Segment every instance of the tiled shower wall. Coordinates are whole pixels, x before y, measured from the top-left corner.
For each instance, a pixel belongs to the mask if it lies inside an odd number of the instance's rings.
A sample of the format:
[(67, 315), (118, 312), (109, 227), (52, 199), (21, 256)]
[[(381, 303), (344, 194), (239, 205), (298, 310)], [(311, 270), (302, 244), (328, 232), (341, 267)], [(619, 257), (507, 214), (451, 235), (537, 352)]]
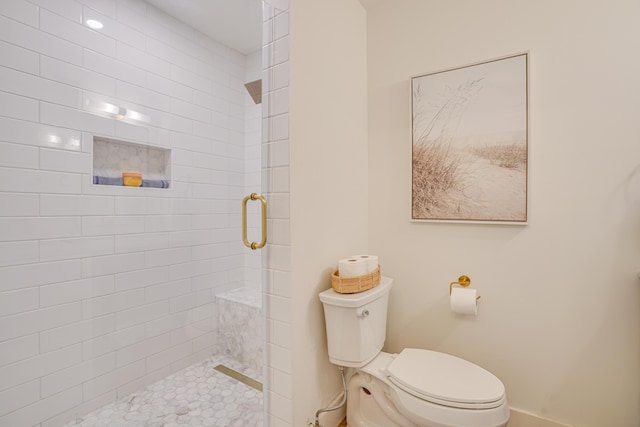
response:
[(269, 201), (268, 217), (269, 243), (263, 253), (264, 295), (263, 303), (265, 319), (265, 378), (267, 378), (264, 398), (265, 402), (265, 426), (274, 427), (291, 426), (293, 421), (291, 315), (290, 252), (290, 211), (289, 196), (290, 192), (289, 169), (290, 162), (289, 139), (289, 25), (288, 0), (266, 0), (272, 4), (276, 4), (279, 8), (265, 7), (263, 63), (265, 68), (263, 72), (263, 150), (262, 154), (263, 176), (263, 190)]
[[(243, 283), (243, 250), (239, 239), (239, 201), (243, 195), (244, 139), (244, 56), (211, 40), (140, 0), (1, 0), (0, 4), (0, 425), (54, 427), (209, 355), (215, 342), (213, 293)], [(92, 134), (171, 148), (173, 164), (171, 189), (122, 188), (91, 185), (91, 140)], [(119, 105), (150, 116), (148, 125), (136, 125), (91, 114), (84, 109), (88, 99)], [(82, 25), (85, 18), (100, 19), (105, 25), (99, 33)]]
[[(262, 192), (261, 154), (262, 134), (261, 130), (262, 112), (262, 104), (256, 104), (247, 92), (245, 99), (245, 136), (244, 179), (244, 195)], [(244, 286), (256, 291), (261, 292), (261, 254), (259, 250), (252, 250), (244, 247), (244, 266)], [(247, 203), (248, 215), (248, 241), (260, 241), (261, 235), (261, 209), (259, 201), (251, 201)], [(262, 49), (246, 56), (244, 81), (249, 83), (262, 78)]]

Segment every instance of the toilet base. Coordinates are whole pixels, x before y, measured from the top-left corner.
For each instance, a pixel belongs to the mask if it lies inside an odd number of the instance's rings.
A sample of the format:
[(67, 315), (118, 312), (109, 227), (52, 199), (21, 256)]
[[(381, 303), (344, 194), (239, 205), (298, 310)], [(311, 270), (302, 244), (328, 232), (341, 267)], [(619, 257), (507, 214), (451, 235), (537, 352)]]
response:
[(347, 404), (347, 427), (420, 427), (401, 415), (395, 406), (388, 398), (388, 390), (385, 390), (386, 385), (375, 380), (370, 375), (361, 373), (356, 373), (351, 378), (348, 385)]

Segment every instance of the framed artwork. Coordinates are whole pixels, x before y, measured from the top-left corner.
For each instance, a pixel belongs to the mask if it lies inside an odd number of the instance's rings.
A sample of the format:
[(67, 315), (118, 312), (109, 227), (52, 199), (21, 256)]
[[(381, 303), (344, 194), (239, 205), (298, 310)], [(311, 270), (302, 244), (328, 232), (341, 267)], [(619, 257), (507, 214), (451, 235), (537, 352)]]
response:
[(419, 76), (411, 77), (412, 107), (412, 220), (419, 221), (476, 222), (487, 223), (526, 224), (528, 203), (528, 52)]

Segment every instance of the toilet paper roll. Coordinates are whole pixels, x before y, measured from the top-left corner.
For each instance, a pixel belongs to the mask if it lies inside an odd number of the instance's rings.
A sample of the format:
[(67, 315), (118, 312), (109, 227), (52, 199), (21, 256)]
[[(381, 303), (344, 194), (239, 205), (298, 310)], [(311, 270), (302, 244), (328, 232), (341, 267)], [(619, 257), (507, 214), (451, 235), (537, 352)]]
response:
[(466, 315), (477, 315), (477, 293), (476, 289), (458, 287), (454, 287), (451, 292), (450, 299), (450, 310), (456, 313)]
[(379, 259), (377, 255), (363, 254), (359, 255), (352, 255), (351, 258), (359, 259), (363, 259), (366, 261), (367, 265), (367, 274), (374, 272), (378, 267), (379, 265)]
[(347, 258), (338, 261), (338, 266), (339, 276), (343, 278), (355, 277), (360, 276), (367, 274), (367, 263), (365, 259), (351, 258)]

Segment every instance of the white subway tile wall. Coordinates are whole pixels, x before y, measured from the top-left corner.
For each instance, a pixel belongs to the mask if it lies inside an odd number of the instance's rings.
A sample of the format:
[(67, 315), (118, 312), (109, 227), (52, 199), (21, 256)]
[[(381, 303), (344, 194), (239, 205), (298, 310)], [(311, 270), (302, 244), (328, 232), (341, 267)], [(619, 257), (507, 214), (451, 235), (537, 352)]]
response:
[[(240, 241), (240, 201), (250, 183), (253, 191), (260, 192), (261, 107), (250, 104), (243, 85), (248, 75), (260, 77), (262, 51), (247, 57), (210, 39), (141, 0), (0, 0), (0, 426), (56, 427), (210, 355), (216, 346), (214, 294), (235, 287), (260, 285), (260, 255), (246, 253)], [(170, 189), (124, 188), (92, 185), (92, 135), (162, 146), (173, 151), (173, 175)], [(94, 102), (107, 102), (135, 110), (150, 117), (150, 123), (136, 126), (92, 113)], [(104, 29), (93, 30), (83, 24), (87, 18), (102, 21)], [(284, 190), (288, 183), (284, 169), (278, 173), (279, 188)], [(287, 380), (277, 373), (277, 390), (281, 395)], [(286, 57), (286, 43), (279, 43), (277, 58)], [(278, 116), (279, 135), (286, 135), (286, 124)], [(277, 81), (279, 90), (286, 89), (284, 73)], [(283, 97), (273, 98), (280, 112), (284, 107)], [(285, 216), (283, 204), (277, 215)], [(244, 274), (245, 258), (249, 273)]]
[(268, 224), (270, 243), (262, 254), (263, 272), (263, 308), (266, 343), (264, 347), (265, 359), (264, 375), (266, 379), (264, 400), (265, 404), (265, 426), (276, 427), (292, 426), (293, 420), (292, 369), (291, 339), (290, 256), (289, 162), (289, 60), (288, 56), (289, 40), (288, 28), (289, 24), (288, 1), (277, 1), (281, 9), (275, 9), (268, 6), (264, 8), (263, 43), (263, 69), (262, 82), (263, 86), (262, 149), (262, 186), (269, 202)]
[[(256, 104), (248, 93), (245, 97), (245, 121), (246, 125), (244, 163), (244, 179), (245, 195), (263, 192), (262, 183), (261, 166), (262, 134), (261, 130), (262, 110), (262, 104)], [(244, 252), (245, 278), (245, 287), (260, 291), (261, 277), (261, 252), (245, 248)], [(261, 241), (261, 210), (259, 201), (249, 201), (248, 206), (248, 236), (250, 241)], [(246, 57), (245, 82), (251, 82), (262, 79), (262, 51), (258, 51)], [(218, 174), (218, 178), (222, 182), (234, 180), (234, 176)]]

